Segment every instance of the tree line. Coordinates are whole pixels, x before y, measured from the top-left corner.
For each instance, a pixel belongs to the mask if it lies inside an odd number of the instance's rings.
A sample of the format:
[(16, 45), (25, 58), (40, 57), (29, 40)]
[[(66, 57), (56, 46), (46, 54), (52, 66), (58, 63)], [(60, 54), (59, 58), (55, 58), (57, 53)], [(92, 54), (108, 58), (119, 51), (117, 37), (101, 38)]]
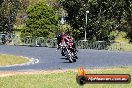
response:
[[(108, 41), (112, 40), (115, 36), (111, 36), (110, 33), (113, 31), (117, 31), (115, 30), (126, 32), (127, 34), (127, 36), (125, 37), (132, 39), (132, 1), (130, 0), (61, 0), (61, 2), (63, 6), (63, 8), (67, 11), (68, 15), (68, 22), (71, 26), (73, 29), (78, 30), (80, 31), (80, 35), (83, 35), (84, 33), (83, 29), (84, 30), (86, 27), (87, 31), (87, 35), (90, 40), (104, 41)], [(89, 11), (88, 16), (88, 25), (86, 25), (86, 11)]]
[[(69, 26), (71, 31), (75, 38), (76, 37), (83, 38), (84, 36), (84, 29), (88, 30), (87, 31), (87, 38), (88, 40), (99, 41), (109, 41), (114, 39), (116, 37), (115, 36), (110, 34), (114, 32), (115, 31), (124, 32), (127, 34), (126, 38), (129, 38), (131, 43), (132, 41), (132, 1), (130, 0), (45, 0), (47, 1), (40, 0), (31, 5), (27, 5), (26, 2), (30, 3), (29, 2), (29, 0), (24, 0), (23, 2), (19, 0), (1, 0), (0, 5), (0, 32), (4, 31), (8, 32), (9, 31), (13, 31), (13, 25), (15, 24), (17, 13), (20, 9), (19, 8), (25, 7), (22, 9), (25, 9), (26, 18), (24, 22), (24, 26), (22, 30), (21, 29), (22, 36), (21, 34), (22, 37), (26, 36), (43, 37), (54, 37), (56, 33), (59, 29), (58, 22), (59, 24), (59, 18), (61, 17), (60, 12), (61, 14), (60, 9), (66, 10), (65, 11), (67, 15), (66, 24)], [(88, 19), (87, 20), (87, 26), (86, 23), (86, 11), (90, 11), (87, 14)]]
[(19, 0), (0, 0), (0, 32), (4, 33), (8, 33), (6, 32), (11, 33), (13, 30), (13, 26), (15, 22), (17, 13), (18, 10), (20, 5)]

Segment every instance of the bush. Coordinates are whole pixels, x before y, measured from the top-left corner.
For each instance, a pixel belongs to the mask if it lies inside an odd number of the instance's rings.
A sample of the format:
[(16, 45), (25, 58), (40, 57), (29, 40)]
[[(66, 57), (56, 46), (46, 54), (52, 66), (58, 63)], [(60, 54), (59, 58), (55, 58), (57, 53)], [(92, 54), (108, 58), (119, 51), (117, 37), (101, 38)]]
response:
[(36, 4), (28, 7), (27, 11), (26, 26), (22, 31), (22, 35), (23, 37), (26, 36), (41, 37), (53, 37), (54, 32), (56, 32), (58, 21), (58, 16), (55, 12), (52, 7), (50, 7), (47, 5), (46, 5), (44, 1), (41, 1)]

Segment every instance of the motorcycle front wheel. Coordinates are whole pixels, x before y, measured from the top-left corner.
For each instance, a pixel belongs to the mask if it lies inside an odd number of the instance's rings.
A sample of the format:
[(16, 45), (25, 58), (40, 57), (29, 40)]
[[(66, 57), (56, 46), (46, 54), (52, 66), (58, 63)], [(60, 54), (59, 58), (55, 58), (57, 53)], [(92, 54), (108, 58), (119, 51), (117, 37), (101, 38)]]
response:
[(74, 61), (72, 56), (70, 54), (68, 57), (70, 63), (73, 63)]

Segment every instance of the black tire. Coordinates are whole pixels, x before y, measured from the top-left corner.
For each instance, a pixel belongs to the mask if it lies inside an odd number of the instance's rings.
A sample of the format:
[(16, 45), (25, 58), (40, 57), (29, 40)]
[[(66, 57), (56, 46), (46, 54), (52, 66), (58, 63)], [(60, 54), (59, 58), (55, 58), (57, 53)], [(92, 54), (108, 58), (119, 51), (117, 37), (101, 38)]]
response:
[(68, 58), (64, 59), (67, 60), (68, 60)]
[(73, 59), (74, 62), (76, 62), (76, 59)]
[(65, 56), (64, 50), (61, 51), (62, 56)]
[(76, 57), (75, 55), (75, 59), (78, 59), (77, 55)]
[(64, 52), (60, 53), (63, 55), (61, 56), (65, 56)]
[(72, 58), (70, 56), (69, 61), (71, 63), (73, 63), (74, 62)]

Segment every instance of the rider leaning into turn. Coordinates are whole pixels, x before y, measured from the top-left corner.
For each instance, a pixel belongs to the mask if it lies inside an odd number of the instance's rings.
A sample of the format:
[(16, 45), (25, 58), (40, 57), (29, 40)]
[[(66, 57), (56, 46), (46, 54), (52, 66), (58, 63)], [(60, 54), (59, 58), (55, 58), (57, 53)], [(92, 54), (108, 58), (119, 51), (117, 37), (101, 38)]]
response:
[(77, 51), (74, 41), (74, 38), (71, 36), (67, 36), (63, 31), (61, 34), (57, 36), (57, 45), (58, 45), (57, 49), (60, 49), (60, 45), (64, 43), (62, 42), (73, 42), (73, 44), (72, 48), (75, 48), (73, 49)]

